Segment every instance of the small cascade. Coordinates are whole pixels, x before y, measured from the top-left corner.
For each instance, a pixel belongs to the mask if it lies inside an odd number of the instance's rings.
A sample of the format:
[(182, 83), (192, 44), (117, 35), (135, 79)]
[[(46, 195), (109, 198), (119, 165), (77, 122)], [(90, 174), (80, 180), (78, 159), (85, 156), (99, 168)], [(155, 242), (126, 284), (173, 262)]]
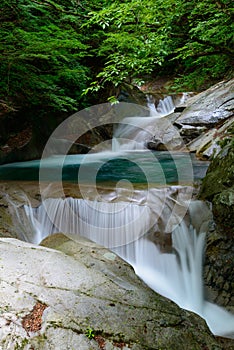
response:
[(40, 237), (43, 229), (41, 223), (37, 221), (34, 215), (34, 211), (28, 198), (24, 193), (20, 194), (21, 199), (26, 203), (23, 207), (21, 203), (17, 203), (11, 199), (9, 195), (5, 196), (5, 199), (9, 206), (9, 210), (11, 214), (13, 226), (13, 233), (15, 230), (16, 237), (21, 240), (28, 242), (36, 243), (37, 238), (35, 237)]
[(150, 116), (154, 116), (158, 113), (157, 112), (155, 105), (155, 98), (151, 95), (146, 94), (148, 95), (146, 95), (147, 101), (147, 107), (148, 107), (150, 112)]
[(155, 126), (155, 120), (158, 117), (132, 117), (130, 118), (125, 118), (122, 122), (117, 128), (114, 133), (112, 141), (112, 151), (117, 152), (121, 151), (138, 150), (146, 150), (145, 144), (146, 140), (150, 139), (152, 136), (153, 130)]
[(162, 118), (174, 111), (175, 105), (171, 96), (167, 96), (163, 99), (159, 101), (157, 107), (155, 107), (155, 101), (153, 95), (147, 95), (147, 105), (149, 110), (149, 114), (144, 116), (138, 116), (126, 118), (120, 123), (114, 132), (112, 143), (112, 151), (116, 152), (130, 150), (145, 150), (147, 149), (146, 145), (147, 141), (151, 139), (154, 134), (155, 127), (157, 120)]
[(172, 300), (182, 308), (196, 313), (206, 320), (206, 322), (212, 333), (218, 336), (234, 339), (234, 315), (223, 308), (208, 301), (204, 298), (202, 273), (203, 269), (203, 258), (205, 243), (205, 233), (197, 234), (195, 229), (191, 225), (189, 229), (183, 222), (172, 232), (172, 242), (173, 252), (169, 254), (161, 253), (158, 247), (150, 240), (145, 236), (141, 237), (138, 241), (133, 242), (126, 247), (121, 247), (113, 249), (113, 251), (133, 266), (136, 274), (152, 289), (162, 295)]
[(155, 104), (155, 98), (151, 95), (147, 95), (147, 105), (150, 111), (150, 116), (152, 116), (160, 118), (165, 116), (173, 112), (175, 107), (175, 105), (172, 97), (171, 96), (167, 96), (164, 98), (159, 100), (159, 101), (156, 107)]
[(157, 113), (162, 116), (165, 116), (173, 112), (175, 107), (175, 105), (171, 96), (167, 96), (162, 100), (160, 100), (156, 108)]
[(109, 248), (125, 245), (137, 239), (150, 229), (151, 224), (151, 211), (149, 207), (145, 205), (140, 206), (124, 202), (110, 203), (70, 198), (64, 199), (59, 198), (57, 199), (48, 199), (43, 201), (43, 205), (33, 209), (29, 206), (25, 206), (25, 211), (29, 219), (29, 223), (35, 223), (35, 227), (37, 234), (30, 241), (37, 244), (47, 236), (56, 232), (63, 232), (78, 235), (76, 234), (84, 235), (85, 237)]
[(198, 236), (195, 229), (191, 226), (188, 229), (183, 221), (173, 232), (172, 237), (172, 253), (162, 253), (158, 247), (146, 236), (141, 237), (138, 241), (130, 243), (128, 247), (120, 247), (113, 249), (116, 253), (133, 266), (137, 275), (141, 277), (148, 286), (152, 289), (177, 303), (180, 307), (202, 314), (202, 310), (204, 302), (202, 272), (202, 265), (205, 241), (205, 234), (201, 232)]
[(205, 319), (212, 332), (216, 335), (234, 338), (234, 316), (224, 309), (204, 300), (202, 270), (205, 241), (205, 234), (201, 232), (197, 234), (195, 229), (186, 220), (176, 225), (172, 232), (172, 241), (171, 252), (162, 253), (159, 247), (154, 242), (152, 230), (159, 229), (156, 222), (162, 216), (155, 216), (152, 206), (157, 206), (157, 202), (148, 204), (140, 205), (127, 202), (121, 202), (111, 203), (85, 200), (81, 199), (66, 198), (66, 199), (45, 199), (39, 208), (24, 207), (30, 223), (36, 223), (35, 231), (40, 231), (34, 239), (36, 243), (50, 234), (57, 232), (83, 236), (110, 249), (132, 265), (137, 275), (152, 289), (177, 303), (181, 307), (196, 313)]

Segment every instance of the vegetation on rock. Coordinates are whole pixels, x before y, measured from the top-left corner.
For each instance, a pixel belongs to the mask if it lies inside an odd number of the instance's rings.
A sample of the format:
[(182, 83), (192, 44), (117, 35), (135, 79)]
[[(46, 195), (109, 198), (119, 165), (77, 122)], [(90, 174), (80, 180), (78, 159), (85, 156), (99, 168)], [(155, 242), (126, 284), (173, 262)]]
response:
[(225, 232), (225, 235), (234, 237), (234, 232), (233, 230), (234, 224), (233, 212), (234, 204), (234, 147), (233, 140), (230, 140), (229, 142), (220, 152), (213, 160), (210, 165), (206, 176), (203, 181), (200, 194), (201, 198), (206, 199), (212, 202), (213, 208), (213, 212), (215, 216), (215, 220), (219, 227), (221, 231)]
[(217, 156), (212, 160), (207, 173), (203, 181), (200, 193), (200, 197), (207, 200), (212, 203), (212, 209), (214, 217), (214, 221), (215, 225), (212, 225), (207, 236), (207, 242), (205, 268), (204, 272), (205, 282), (209, 295), (214, 302), (226, 307), (233, 312), (234, 310), (234, 291), (233, 287), (234, 273), (234, 261), (233, 257), (234, 251), (234, 219), (233, 215), (234, 207), (234, 151), (233, 137), (231, 140), (230, 135), (220, 143), (223, 147)]

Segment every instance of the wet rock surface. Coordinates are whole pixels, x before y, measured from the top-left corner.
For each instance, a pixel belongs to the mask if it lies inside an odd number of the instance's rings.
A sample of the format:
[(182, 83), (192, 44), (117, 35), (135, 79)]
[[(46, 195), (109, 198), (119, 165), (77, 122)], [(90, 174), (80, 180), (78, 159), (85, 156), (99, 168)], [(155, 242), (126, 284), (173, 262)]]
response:
[(233, 138), (234, 117), (231, 117), (221, 125), (219, 125), (203, 133), (198, 137), (193, 140), (186, 145), (187, 149), (191, 152), (196, 152), (196, 156), (201, 159), (211, 159), (217, 155), (221, 149), (222, 144), (226, 143)]
[(178, 122), (184, 125), (203, 126), (211, 127), (215, 125), (219, 122), (223, 121), (233, 116), (234, 90), (233, 84), (233, 80), (230, 80), (226, 82), (221, 82), (213, 86), (207, 90), (197, 95), (189, 100), (187, 108), (181, 114), (177, 121)]
[(42, 246), (37, 246), (11, 239), (0, 238), (1, 264), (1, 290), (0, 343), (2, 349), (36, 349), (45, 350), (49, 349), (60, 350), (76, 348), (83, 349), (133, 349), (137, 350), (146, 349), (205, 349), (233, 349), (231, 340), (217, 339), (211, 335), (203, 321), (198, 316), (180, 309), (173, 303), (153, 292), (136, 277), (131, 267), (114, 254), (99, 246), (82, 238), (76, 237), (76, 242), (61, 234), (51, 236), (42, 242)]
[(154, 150), (162, 151), (169, 150), (180, 150), (184, 148), (184, 143), (177, 128), (174, 126), (172, 124), (168, 118), (159, 118), (152, 123), (152, 127), (150, 131), (151, 134), (153, 135), (147, 143), (146, 143), (148, 148)]
[(213, 212), (215, 217), (215, 221), (220, 231), (222, 231), (225, 236), (234, 238), (234, 219), (233, 215), (234, 209), (234, 148), (233, 141), (230, 141), (219, 153), (213, 160), (210, 165), (207, 172), (206, 176), (203, 181), (200, 193), (200, 197), (209, 201), (213, 203)]

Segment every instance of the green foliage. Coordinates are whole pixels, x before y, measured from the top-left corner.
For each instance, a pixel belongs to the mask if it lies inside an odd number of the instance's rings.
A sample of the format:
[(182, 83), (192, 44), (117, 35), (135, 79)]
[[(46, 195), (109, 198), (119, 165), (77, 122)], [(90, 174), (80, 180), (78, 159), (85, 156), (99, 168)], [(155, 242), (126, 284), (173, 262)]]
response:
[(119, 102), (119, 101), (115, 96), (111, 96), (106, 100), (109, 102), (113, 105), (120, 103)]
[(93, 329), (89, 328), (86, 330), (86, 335), (89, 339), (93, 339), (95, 337), (95, 333)]
[(198, 90), (223, 77), (228, 73), (232, 74), (233, 56), (233, 9), (231, 0), (126, 0), (122, 1), (98, 0), (81, 0), (2, 0), (0, 18), (0, 105), (9, 110), (19, 110), (23, 108), (39, 112), (65, 112), (69, 113), (85, 106), (89, 95), (97, 96), (100, 89), (117, 87), (126, 82), (143, 83), (145, 76), (165, 74), (172, 74), (176, 77), (173, 89)]
[[(4, 10), (0, 30), (0, 63), (1, 61), (0, 72), (1, 76), (0, 91), (4, 98), (9, 104), (14, 101), (16, 108), (20, 108), (22, 103), (30, 108), (37, 107), (37, 109), (48, 109), (62, 111), (69, 111), (76, 110), (81, 99), (81, 94), (87, 83), (89, 74), (89, 69), (82, 63), (87, 54), (88, 45), (81, 42), (82, 39), (80, 35), (66, 19), (65, 25), (63, 22), (63, 12), (59, 12), (62, 8), (58, 3), (54, 12), (55, 3), (46, 1), (44, 4), (26, 0), (17, 2), (11, 0), (4, 3), (7, 5)], [(14, 11), (11, 13), (7, 10), (14, 7)], [(48, 4), (54, 5), (48, 8)]]
[(211, 55), (208, 60), (207, 57), (200, 57), (196, 59), (188, 58), (185, 63), (184, 67), (183, 74), (174, 79), (174, 84), (169, 88), (173, 91), (181, 90), (186, 91), (199, 91), (202, 87), (203, 89), (208, 88), (211, 84), (223, 79), (227, 73), (227, 67), (231, 66), (231, 60), (227, 56), (219, 54), (221, 55)]
[[(173, 0), (150, 0), (146, 1), (134, 0), (127, 0), (123, 2), (118, 1), (112, 2), (101, 9), (89, 13), (90, 19), (85, 25), (91, 28), (100, 28), (105, 35), (96, 52), (103, 63), (101, 70), (96, 75), (96, 82), (86, 91), (95, 91), (108, 84), (120, 85), (124, 81), (132, 79), (139, 79), (144, 75), (164, 73), (169, 69), (174, 74), (182, 73), (182, 78), (178, 75), (174, 88), (184, 87), (198, 90), (209, 81), (222, 78), (227, 71), (231, 69), (233, 57), (233, 10), (231, 6), (231, 1), (225, 0), (212, 1), (208, 0), (197, 1)], [(188, 77), (184, 77), (185, 73)]]
[[(94, 11), (89, 13), (91, 19), (85, 24), (90, 28), (96, 25), (101, 29), (98, 30), (105, 30), (103, 39), (96, 52), (97, 55), (103, 63), (102, 70), (98, 72), (96, 84), (90, 87), (89, 91), (94, 91), (110, 83), (117, 86), (128, 80), (137, 79), (141, 76), (152, 73), (156, 66), (161, 66), (167, 53), (167, 49), (163, 41), (164, 35), (161, 30), (159, 19), (164, 23), (164, 17), (160, 10), (160, 6), (152, 1), (148, 3), (144, 1), (134, 0), (133, 1), (117, 2), (112, 3), (99, 11)], [(154, 18), (158, 18), (157, 22)]]

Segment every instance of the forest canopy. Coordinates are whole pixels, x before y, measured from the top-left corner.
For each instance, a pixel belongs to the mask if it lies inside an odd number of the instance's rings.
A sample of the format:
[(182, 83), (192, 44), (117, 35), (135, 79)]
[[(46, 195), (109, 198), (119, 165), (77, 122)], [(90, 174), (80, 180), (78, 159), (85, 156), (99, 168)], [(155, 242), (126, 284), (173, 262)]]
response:
[(199, 90), (219, 80), (232, 75), (233, 55), (233, 5), (231, 0), (204, 0), (200, 1), (176, 0), (128, 0), (120, 1), (96, 0), (92, 1), (66, 0), (2, 0), (0, 16), (0, 105), (6, 112), (19, 111), (23, 108), (39, 113), (70, 113), (96, 102), (100, 102), (100, 91), (120, 86), (125, 82), (141, 85), (147, 79), (170, 74), (175, 82), (172, 86), (175, 90)]

